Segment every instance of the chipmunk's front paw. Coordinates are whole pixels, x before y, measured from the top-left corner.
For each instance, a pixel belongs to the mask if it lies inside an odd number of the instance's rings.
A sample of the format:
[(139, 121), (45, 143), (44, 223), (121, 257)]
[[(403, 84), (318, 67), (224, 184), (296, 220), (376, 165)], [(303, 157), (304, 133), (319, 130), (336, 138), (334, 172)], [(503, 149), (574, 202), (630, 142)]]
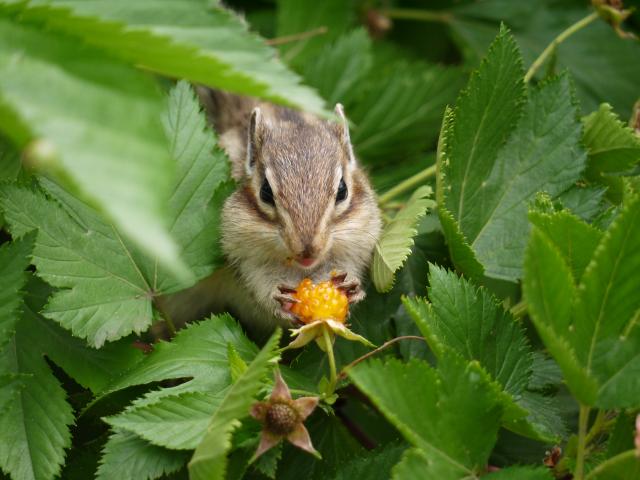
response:
[(299, 317), (290, 310), (294, 304), (299, 303), (299, 299), (295, 298), (296, 289), (285, 285), (277, 285), (276, 292), (273, 297), (280, 305), (276, 312), (276, 315), (288, 321), (294, 325), (300, 323)]
[(358, 278), (354, 278), (347, 280), (347, 272), (334, 272), (331, 278), (331, 282), (340, 290), (344, 292), (347, 297), (350, 304), (356, 303), (364, 299), (366, 294), (361, 288), (361, 284)]

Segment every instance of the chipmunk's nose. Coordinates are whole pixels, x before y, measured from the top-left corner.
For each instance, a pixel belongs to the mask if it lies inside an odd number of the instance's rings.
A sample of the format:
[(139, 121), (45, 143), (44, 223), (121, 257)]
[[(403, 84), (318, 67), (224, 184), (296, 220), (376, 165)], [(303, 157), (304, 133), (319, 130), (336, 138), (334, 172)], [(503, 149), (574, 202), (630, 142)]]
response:
[(296, 259), (299, 264), (304, 267), (311, 267), (316, 261), (315, 250), (311, 244), (305, 244), (302, 252)]

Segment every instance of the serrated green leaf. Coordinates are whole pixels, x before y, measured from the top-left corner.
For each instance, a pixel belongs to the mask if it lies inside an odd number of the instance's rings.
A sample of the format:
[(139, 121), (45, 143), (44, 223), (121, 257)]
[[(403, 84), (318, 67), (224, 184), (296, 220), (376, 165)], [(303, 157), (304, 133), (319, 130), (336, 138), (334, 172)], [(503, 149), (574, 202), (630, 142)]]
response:
[(570, 389), (583, 404), (612, 408), (637, 406), (640, 395), (639, 373), (640, 369), (640, 329), (635, 325), (640, 301), (635, 292), (640, 291), (640, 280), (636, 274), (640, 264), (640, 198), (631, 199), (604, 235), (582, 277), (579, 287), (575, 289), (568, 267), (557, 249), (538, 228), (534, 228), (527, 255), (524, 289), (532, 318), (543, 340), (560, 365)]
[[(14, 235), (20, 236), (29, 231), (38, 229), (34, 258), (38, 275), (52, 285), (62, 289), (53, 295), (43, 314), (99, 348), (105, 341), (113, 341), (131, 333), (144, 331), (152, 322), (152, 301), (157, 295), (169, 293), (192, 284), (179, 282), (155, 261), (146, 256), (124, 239), (114, 227), (106, 222), (92, 209), (49, 180), (41, 179), (41, 184), (56, 201), (47, 200), (40, 192), (21, 187), (7, 185), (0, 189), (0, 203)], [(221, 183), (229, 177), (226, 158), (215, 146), (215, 138), (206, 131), (206, 123), (193, 93), (188, 85), (181, 83), (173, 90), (169, 100), (169, 112), (165, 120), (180, 175), (174, 187), (170, 203), (170, 230), (183, 248), (190, 267), (200, 277), (208, 275), (220, 261), (218, 242), (218, 214), (227, 187)]]
[(504, 390), (515, 396), (519, 395), (527, 386), (532, 363), (531, 353), (522, 329), (509, 312), (504, 310), (497, 300), (485, 289), (476, 287), (466, 280), (436, 265), (430, 264), (428, 293), (430, 305), (424, 300), (417, 298), (405, 298), (403, 302), (425, 336), (429, 341), (431, 348), (437, 352), (442, 352), (443, 347), (450, 348), (468, 360), (477, 360), (492, 377), (497, 380)]
[(497, 383), (506, 395), (502, 398), (506, 412), (503, 419), (506, 428), (533, 438), (550, 441), (554, 439), (561, 430), (562, 422), (554, 428), (552, 423), (545, 421), (547, 417), (557, 417), (550, 402), (537, 401), (526, 389), (530, 380), (532, 365), (531, 351), (523, 330), (510, 313), (504, 310), (496, 298), (483, 288), (477, 288), (463, 278), (434, 265), (429, 265), (429, 303), (419, 298), (404, 298), (403, 303), (438, 357), (454, 352), (468, 361), (476, 360)]
[[(94, 346), (99, 347), (106, 341), (116, 340), (132, 332), (141, 332), (151, 324), (151, 298), (145, 293), (152, 290), (130, 259), (129, 252), (115, 230), (101, 222), (97, 216), (82, 218), (83, 223), (76, 222), (57, 204), (45, 198), (40, 192), (14, 186), (5, 186), (0, 192), (0, 204), (5, 212), (5, 217), (14, 235), (21, 236), (26, 232), (37, 230), (36, 244), (33, 253), (33, 262), (36, 266), (38, 275), (53, 286), (64, 288), (52, 296), (43, 313), (80, 337), (85, 338)], [(94, 237), (97, 241), (86, 241)]]
[(233, 344), (229, 343), (227, 350), (227, 357), (231, 374), (232, 383), (236, 381), (246, 370), (249, 366), (247, 364), (238, 353)]
[(33, 327), (31, 339), (46, 356), (51, 360), (81, 385), (90, 389), (93, 393), (97, 393), (120, 376), (123, 372), (141, 360), (143, 355), (141, 351), (133, 347), (131, 338), (109, 344), (98, 350), (90, 347), (83, 341), (71, 335), (68, 331), (61, 328), (51, 320), (42, 317), (39, 313), (45, 305), (53, 289), (33, 275), (29, 281), (25, 298), (24, 315), (28, 316)]
[(20, 316), (22, 304), (23, 290), (27, 280), (26, 268), (30, 262), (30, 257), (33, 246), (33, 236), (24, 239), (0, 245), (0, 348), (2, 348), (12, 335), (14, 327)]
[(300, 84), (299, 77), (287, 69), (276, 57), (276, 52), (254, 34), (249, 32), (246, 23), (231, 11), (207, 0), (148, 0), (143, 4), (121, 0), (110, 2), (66, 0), (33, 0), (21, 6), (21, 21), (42, 25), (48, 29), (75, 36), (123, 60), (170, 77), (185, 78), (191, 81), (246, 95), (261, 97), (317, 113), (323, 113), (323, 101), (310, 89)]
[(455, 97), (463, 83), (462, 71), (454, 68), (427, 64), (422, 62), (388, 61), (379, 58), (371, 70), (371, 75), (360, 85), (356, 96), (344, 99), (346, 111), (354, 126), (351, 138), (357, 155), (366, 163), (371, 163), (381, 167), (388, 166), (389, 158), (410, 160), (434, 143), (443, 113), (447, 104), (455, 101)]
[(563, 207), (568, 209), (573, 213), (582, 219), (588, 222), (592, 221), (608, 207), (604, 200), (604, 196), (607, 190), (604, 186), (583, 186), (575, 185), (559, 195), (556, 199)]
[[(591, 262), (584, 273), (577, 295), (574, 314), (575, 337), (573, 341), (578, 357), (588, 371), (593, 370), (598, 345), (601, 341), (629, 336), (630, 342), (634, 337), (628, 329), (635, 321), (635, 317), (640, 306), (640, 275), (636, 275), (640, 268), (640, 197), (636, 197), (629, 202), (605, 234)], [(630, 360), (627, 355), (621, 355), (619, 363), (610, 358), (605, 362), (599, 363), (599, 367), (595, 372), (598, 377), (609, 385), (614, 376), (616, 382), (623, 382), (625, 395), (619, 395), (617, 399), (621, 406), (636, 406), (640, 397), (640, 376), (626, 376), (634, 370), (626, 370)], [(639, 354), (635, 363), (640, 362)], [(609, 354), (601, 350), (601, 354)]]
[[(584, 111), (593, 111), (604, 101), (611, 103), (624, 118), (630, 115), (631, 107), (638, 96), (637, 79), (640, 75), (640, 65), (628, 59), (640, 57), (640, 47), (637, 41), (620, 38), (609, 24), (598, 19), (557, 47), (547, 64), (538, 71), (539, 78), (551, 72), (570, 71), (575, 79), (579, 99)], [(558, 2), (554, 0), (538, 0), (534, 2), (514, 2), (510, 0), (484, 0), (457, 4), (448, 12), (451, 17), (450, 25), (454, 32), (456, 41), (461, 42), (461, 50), (472, 61), (477, 61), (485, 52), (501, 23), (505, 23), (511, 28), (522, 49), (526, 65), (530, 65), (551, 42), (563, 31), (591, 13), (586, 4), (579, 2)]]
[(189, 463), (189, 474), (191, 480), (212, 480), (224, 478), (226, 469), (226, 454), (231, 446), (231, 434), (237, 427), (240, 420), (248, 415), (250, 407), (263, 384), (269, 365), (276, 354), (281, 331), (277, 330), (271, 337), (249, 366), (245, 373), (235, 382), (227, 392), (211, 418), (205, 437), (197, 447)]
[(369, 480), (388, 480), (391, 476), (391, 471), (393, 466), (398, 463), (403, 453), (406, 449), (406, 445), (389, 444), (381, 448), (368, 452), (364, 455), (338, 467), (336, 474), (332, 479), (335, 480), (352, 480), (358, 478), (365, 478)]
[(547, 214), (531, 210), (529, 214), (529, 221), (539, 229), (561, 254), (564, 260), (571, 270), (575, 282), (579, 282), (602, 236), (602, 232), (582, 221), (567, 211), (563, 211)]
[(588, 480), (636, 480), (640, 475), (640, 461), (635, 450), (628, 450), (600, 464), (584, 477)]
[(511, 466), (513, 467), (504, 468), (497, 472), (490, 473), (486, 478), (489, 480), (553, 480), (552, 470), (546, 467), (518, 466)]
[[(16, 180), (22, 168), (19, 152), (14, 149), (4, 138), (0, 136), (0, 181), (4, 182)], [(0, 216), (0, 227), (2, 224), (2, 220)]]
[(137, 407), (135, 403), (120, 414), (104, 419), (117, 431), (128, 431), (155, 445), (175, 450), (191, 450), (197, 447), (202, 440), (207, 430), (212, 413), (218, 408), (227, 390), (221, 390), (215, 393), (201, 392), (189, 392), (163, 398), (159, 401)]
[[(189, 277), (189, 271), (179, 258), (178, 248), (166, 229), (164, 205), (169, 193), (173, 170), (159, 120), (163, 104), (156, 86), (145, 76), (124, 65), (115, 62), (99, 51), (85, 47), (79, 50), (77, 43), (66, 37), (16, 23), (5, 15), (0, 18), (0, 67), (4, 73), (0, 79), (1, 110), (10, 112), (10, 116), (0, 115), (0, 128), (22, 147), (32, 139), (26, 155), (35, 166), (53, 171), (71, 187), (96, 204), (133, 240), (184, 279)], [(19, 117), (20, 122), (13, 121), (12, 115)]]
[(123, 432), (116, 432), (110, 436), (104, 448), (96, 478), (100, 480), (121, 480), (125, 479), (152, 480), (162, 477), (167, 474), (177, 471), (188, 461), (188, 452), (170, 450), (152, 445), (131, 433)]
[(394, 274), (403, 264), (409, 255), (414, 242), (413, 237), (418, 234), (416, 227), (418, 222), (427, 212), (431, 208), (435, 207), (435, 202), (428, 198), (432, 192), (431, 186), (422, 186), (415, 191), (402, 210), (400, 210), (384, 229), (380, 239), (375, 248), (372, 266), (372, 278), (377, 290), (383, 292), (390, 290), (395, 280)]
[(392, 470), (392, 480), (412, 480), (426, 475), (430, 478), (436, 478), (444, 480), (460, 480), (464, 479), (477, 480), (479, 476), (449, 463), (445, 460), (440, 458), (431, 458), (419, 449), (410, 449), (404, 455), (399, 463)]
[(584, 129), (583, 142), (588, 150), (589, 160), (587, 174), (594, 176), (602, 174), (628, 171), (640, 161), (640, 138), (627, 125), (620, 121), (618, 117), (613, 111), (612, 106), (604, 102), (598, 110), (583, 118)]
[(326, 0), (320, 3), (309, 0), (277, 0), (277, 37), (303, 34), (319, 28), (326, 30), (322, 34), (300, 39), (295, 42), (289, 42), (281, 45), (280, 50), (287, 63), (295, 65), (301, 65), (309, 61), (313, 61), (325, 45), (333, 40), (346, 31), (355, 18), (351, 0), (347, 2), (343, 0)]
[(304, 77), (307, 83), (316, 88), (321, 95), (326, 99), (328, 104), (343, 103), (354, 95), (354, 89), (358, 88), (361, 81), (368, 73), (372, 65), (371, 46), (371, 41), (366, 31), (362, 29), (358, 29), (341, 37), (333, 44), (325, 46), (317, 57), (307, 63), (304, 70)]
[(579, 146), (580, 128), (571, 96), (571, 87), (567, 76), (560, 77), (533, 90), (528, 101), (521, 107), (526, 98), (523, 90), (521, 59), (512, 38), (503, 30), (492, 45), (486, 58), (459, 99), (446, 139), (441, 165), (442, 179), (439, 183), (446, 208), (452, 215), (489, 277), (513, 281), (522, 276), (522, 264), (528, 228), (526, 205), (538, 191), (544, 190), (553, 196), (560, 194), (577, 180), (584, 166), (585, 156)]
[(44, 359), (43, 353), (38, 344), (32, 341), (32, 333), (37, 327), (28, 315), (24, 315), (16, 326), (16, 333), (0, 352), (0, 371), (20, 376), (21, 386), (9, 406), (0, 412), (0, 430), (4, 439), (0, 443), (0, 467), (13, 478), (23, 480), (51, 480), (59, 473), (65, 457), (65, 450), (72, 443), (69, 427), (73, 422), (73, 410), (66, 400), (66, 394)]
[[(502, 413), (500, 402), (488, 377), (476, 364), (469, 364), (454, 355), (449, 355), (440, 359), (437, 372), (425, 362), (413, 360), (405, 365), (394, 359), (385, 363), (375, 360), (358, 365), (349, 371), (349, 375), (356, 384), (407, 440), (420, 450), (420, 456), (437, 465), (444, 471), (467, 475), (472, 479), (484, 467), (495, 440)], [(450, 474), (438, 478), (458, 478)], [(462, 445), (459, 438), (465, 439)]]
[(523, 290), (530, 316), (543, 342), (562, 370), (568, 386), (574, 395), (582, 401), (587, 403), (595, 401), (597, 386), (594, 380), (580, 364), (571, 345), (564, 335), (568, 331), (571, 320), (571, 303), (568, 299), (574, 299), (575, 287), (571, 271), (556, 246), (535, 226), (532, 231), (525, 258), (525, 275), (523, 283)]
[(230, 342), (245, 361), (255, 357), (256, 346), (247, 339), (236, 322), (229, 315), (223, 314), (197, 323), (193, 323), (178, 332), (171, 342), (159, 342), (154, 345), (154, 351), (110, 385), (102, 393), (106, 394), (135, 385), (140, 385), (170, 379), (190, 378), (186, 385), (193, 390), (206, 388), (212, 391), (223, 388), (230, 384), (230, 377), (227, 359), (227, 346)]

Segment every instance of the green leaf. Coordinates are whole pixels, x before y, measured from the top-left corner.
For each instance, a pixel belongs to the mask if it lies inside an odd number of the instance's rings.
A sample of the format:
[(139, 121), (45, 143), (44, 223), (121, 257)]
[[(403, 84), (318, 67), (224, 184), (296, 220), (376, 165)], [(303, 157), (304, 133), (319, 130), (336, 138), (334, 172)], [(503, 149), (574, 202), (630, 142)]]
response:
[(339, 466), (336, 474), (333, 480), (352, 480), (356, 478), (365, 478), (369, 480), (388, 480), (391, 476), (391, 469), (399, 461), (401, 456), (406, 449), (405, 445), (389, 444), (381, 448), (368, 452), (363, 456), (350, 461), (347, 463)]
[(114, 381), (124, 372), (142, 359), (143, 355), (141, 351), (133, 347), (131, 338), (109, 344), (98, 350), (87, 346), (85, 342), (71, 335), (68, 331), (61, 328), (51, 320), (42, 317), (39, 313), (46, 304), (52, 289), (41, 280), (32, 276), (29, 280), (24, 310), (34, 328), (31, 335), (31, 339), (47, 356), (51, 360), (81, 385), (90, 389), (93, 393), (97, 393)]
[(324, 480), (340, 466), (353, 459), (367, 453), (338, 417), (332, 413), (324, 413), (317, 408), (305, 423), (313, 443), (314, 448), (322, 454), (322, 461), (318, 461), (314, 455), (301, 454), (300, 450), (287, 442), (283, 442), (283, 454), (277, 469), (277, 480), (299, 480), (302, 471), (306, 480)]
[(563, 211), (547, 214), (537, 211), (530, 211), (529, 216), (530, 222), (538, 228), (562, 255), (563, 259), (570, 268), (575, 282), (579, 282), (602, 236), (601, 232), (578, 218), (567, 211)]
[[(152, 289), (141, 275), (122, 239), (113, 228), (105, 224), (95, 215), (72, 219), (60, 206), (44, 197), (40, 192), (8, 185), (0, 190), (0, 202), (13, 234), (19, 236), (36, 229), (38, 233), (33, 254), (33, 262), (36, 266), (38, 275), (50, 284), (63, 289), (54, 294), (42, 313), (47, 317), (51, 318), (81, 338), (86, 338), (93, 346), (100, 347), (106, 341), (116, 340), (133, 332), (141, 332), (151, 324), (151, 298), (148, 294)], [(93, 237), (97, 241), (86, 241)]]
[(303, 34), (319, 28), (325, 28), (325, 33), (307, 38), (302, 38), (298, 41), (285, 43), (280, 48), (283, 57), (288, 64), (299, 65), (315, 60), (324, 45), (330, 42), (346, 31), (355, 18), (351, 0), (347, 2), (343, 0), (326, 0), (320, 3), (309, 0), (277, 0), (277, 37)]
[[(227, 190), (223, 184), (230, 178), (229, 163), (225, 153), (217, 146), (217, 136), (209, 126), (191, 86), (186, 81), (181, 81), (171, 90), (168, 100), (168, 112), (162, 117), (165, 133), (170, 142), (171, 157), (177, 162), (177, 177), (169, 201), (170, 232), (182, 249), (182, 255), (198, 280), (207, 276), (222, 264), (219, 244), (219, 215)], [(170, 277), (166, 276), (166, 280), (159, 282), (158, 288), (165, 292), (185, 288), (184, 284), (173, 285), (169, 283)]]
[(26, 268), (30, 263), (29, 259), (33, 245), (33, 237), (0, 245), (0, 347), (1, 349), (13, 334), (14, 327), (20, 316), (22, 304), (23, 288), (27, 280)]
[(455, 97), (462, 85), (463, 76), (460, 70), (450, 67), (444, 67), (417, 61), (408, 62), (379, 58), (371, 70), (371, 75), (363, 81), (355, 95), (351, 98), (344, 99), (346, 110), (350, 119), (354, 124), (351, 138), (357, 155), (367, 163), (373, 163), (380, 167), (388, 166), (390, 158), (411, 160), (435, 142), (437, 133), (446, 104), (455, 102)]
[(279, 329), (274, 333), (243, 374), (229, 389), (211, 418), (205, 437), (197, 447), (189, 464), (189, 475), (192, 480), (212, 480), (225, 478), (226, 464), (226, 455), (231, 446), (231, 434), (238, 427), (240, 420), (248, 415), (250, 407), (263, 384), (263, 380), (276, 353), (281, 333)]
[(249, 32), (245, 22), (228, 9), (204, 0), (149, 0), (142, 4), (120, 0), (113, 2), (89, 2), (69, 0), (32, 0), (21, 7), (21, 20), (35, 23), (49, 29), (72, 35), (125, 61), (174, 78), (185, 78), (194, 82), (246, 95), (261, 97), (316, 113), (323, 113), (323, 102), (310, 88), (300, 85), (300, 78), (287, 69), (276, 57), (275, 51), (269, 47), (257, 36)]
[(475, 480), (479, 478), (477, 474), (470, 473), (464, 469), (448, 463), (445, 459), (436, 457), (431, 458), (419, 449), (410, 449), (405, 454), (400, 462), (393, 468), (393, 480), (412, 480), (426, 475), (430, 478), (436, 478), (444, 480), (460, 480), (464, 479)]
[[(0, 188), (0, 203), (13, 233), (19, 236), (32, 230), (38, 229), (34, 259), (38, 275), (52, 285), (64, 289), (55, 293), (43, 313), (96, 347), (132, 333), (144, 331), (152, 322), (152, 300), (155, 296), (172, 292), (191, 284), (177, 281), (152, 259), (144, 256), (124, 239), (114, 227), (104, 222), (95, 211), (49, 180), (41, 179), (41, 183), (56, 202), (46, 199), (40, 192), (9, 185)], [(177, 159), (180, 176), (174, 187), (170, 202), (171, 233), (179, 240), (190, 267), (199, 278), (210, 274), (220, 261), (218, 213), (227, 190), (223, 183), (228, 177), (228, 165), (225, 156), (215, 148), (215, 137), (208, 133), (204, 117), (190, 88), (183, 82), (172, 91), (169, 101), (169, 111), (165, 119), (167, 134), (171, 139), (172, 152)]]
[[(19, 152), (14, 149), (4, 138), (0, 137), (0, 180), (2, 182), (15, 180), (18, 176), (22, 168)], [(1, 216), (0, 218), (0, 226), (2, 225)]]
[(374, 253), (372, 268), (372, 278), (377, 290), (383, 292), (389, 291), (395, 282), (394, 274), (403, 264), (411, 252), (411, 248), (414, 243), (413, 239), (417, 234), (416, 224), (427, 212), (431, 208), (435, 207), (435, 202), (427, 198), (433, 193), (430, 186), (422, 186), (416, 190), (406, 204), (386, 226), (383, 231)]
[(242, 358), (246, 361), (254, 357), (256, 352), (256, 346), (245, 337), (237, 323), (228, 315), (224, 314), (196, 323), (192, 323), (177, 333), (170, 343), (162, 341), (154, 344), (154, 351), (110, 385), (103, 391), (103, 395), (135, 385), (141, 385), (164, 380), (189, 378), (190, 380), (182, 385), (188, 386), (192, 391), (201, 390), (217, 391), (230, 385), (230, 376), (227, 358), (227, 347), (230, 342)]
[[(617, 396), (605, 391), (607, 407), (612, 409), (611, 402), (616, 402), (618, 406), (638, 406), (640, 395), (640, 377), (633, 372), (640, 366), (640, 349), (633, 349), (632, 345), (622, 346), (626, 341), (640, 346), (640, 329), (635, 329), (635, 335), (629, 330), (634, 325), (640, 304), (640, 276), (636, 274), (640, 269), (640, 197), (636, 197), (629, 202), (605, 234), (583, 276), (577, 295), (574, 316), (575, 336), (573, 342), (579, 358), (589, 372), (593, 369), (606, 388), (616, 390)], [(610, 341), (618, 338), (621, 351), (613, 352), (597, 348), (601, 341)], [(629, 356), (629, 347), (633, 353)]]
[(169, 194), (173, 170), (160, 124), (162, 101), (157, 89), (148, 77), (112, 60), (102, 52), (86, 47), (79, 49), (77, 41), (29, 26), (15, 24), (5, 13), (0, 19), (0, 67), (4, 73), (0, 79), (0, 94), (2, 98), (0, 128), (21, 146), (32, 140), (26, 152), (28, 161), (39, 168), (54, 171), (58, 176), (105, 212), (123, 232), (183, 278), (189, 278), (188, 270), (179, 258), (179, 252), (165, 225), (164, 205)]
[(552, 470), (546, 467), (516, 466), (501, 469), (500, 471), (489, 474), (486, 478), (489, 480), (553, 480)]
[(321, 95), (326, 99), (328, 104), (332, 105), (339, 102), (344, 102), (355, 95), (355, 89), (359, 88), (362, 79), (369, 73), (372, 64), (371, 41), (366, 31), (362, 29), (358, 29), (341, 37), (332, 44), (325, 46), (319, 54), (313, 60), (306, 63), (304, 74), (305, 81), (310, 85), (316, 88)]
[[(363, 391), (386, 417), (419, 452), (411, 455), (421, 457), (423, 461), (437, 466), (439, 472), (448, 472), (436, 478), (461, 478), (465, 475), (473, 479), (485, 467), (489, 454), (495, 442), (502, 412), (500, 402), (487, 376), (477, 364), (468, 364), (454, 355), (441, 358), (437, 372), (425, 362), (413, 360), (405, 365), (394, 359), (385, 363), (375, 360), (358, 365), (349, 371), (349, 375), (359, 389)], [(460, 438), (466, 439), (461, 444)]]
[(598, 110), (583, 118), (584, 130), (583, 141), (588, 151), (589, 159), (587, 174), (593, 176), (602, 174), (627, 171), (640, 161), (640, 137), (634, 133), (632, 129), (619, 120), (618, 116), (614, 113), (611, 105), (603, 103)]
[(215, 393), (195, 392), (190, 392), (166, 397), (156, 402), (142, 402), (141, 406), (137, 407), (136, 402), (122, 413), (105, 419), (116, 431), (128, 431), (155, 445), (175, 450), (192, 450), (201, 442), (206, 432), (212, 413), (216, 410), (225, 394), (225, 389)]
[(521, 60), (512, 38), (503, 30), (492, 45), (478, 72), (473, 75), (467, 88), (459, 98), (453, 121), (447, 131), (439, 186), (445, 207), (452, 215), (489, 277), (512, 281), (522, 277), (522, 264), (528, 229), (526, 205), (538, 191), (545, 190), (552, 196), (560, 194), (577, 180), (584, 166), (585, 156), (579, 147), (580, 128), (568, 78), (562, 76), (533, 90), (526, 104), (523, 90)]
[[(0, 411), (0, 430), (4, 439), (0, 444), (0, 467), (13, 478), (23, 480), (50, 480), (58, 474), (64, 461), (65, 451), (71, 444), (71, 435), (68, 427), (73, 423), (73, 410), (66, 400), (66, 394), (44, 359), (43, 353), (38, 344), (33, 341), (33, 333), (38, 328), (28, 314), (22, 317), (16, 326), (16, 333), (0, 352), (0, 371), (19, 377), (21, 384), (17, 394), (6, 408)], [(0, 390), (0, 398), (5, 394)]]
[(570, 268), (565, 262), (560, 252), (554, 245), (538, 228), (533, 227), (525, 259), (525, 275), (523, 283), (523, 290), (530, 316), (543, 342), (560, 367), (569, 388), (576, 397), (586, 403), (593, 403), (597, 394), (597, 386), (594, 380), (578, 361), (576, 354), (565, 334), (569, 329), (571, 321), (571, 301), (574, 297), (576, 289)]
[[(640, 64), (628, 60), (640, 57), (640, 46), (637, 41), (620, 38), (606, 22), (598, 20), (572, 36), (556, 48), (552, 60), (538, 72), (541, 77), (547, 72), (570, 71), (575, 80), (578, 98), (585, 111), (593, 111), (604, 101), (609, 102), (625, 118), (630, 115), (633, 102), (638, 98), (637, 79), (640, 75)], [(554, 0), (539, 0), (535, 2), (514, 2), (510, 0), (484, 0), (476, 2), (460, 3), (448, 12), (451, 16), (450, 26), (455, 33), (455, 40), (462, 43), (461, 50), (473, 60), (480, 59), (503, 21), (510, 27), (522, 49), (526, 65), (530, 65), (540, 54), (561, 32), (591, 13), (584, 2), (558, 2)]]
[(640, 461), (635, 450), (628, 450), (602, 463), (592, 470), (585, 478), (589, 480), (636, 480), (640, 474)]
[(403, 298), (405, 307), (439, 358), (453, 351), (467, 361), (477, 361), (507, 395), (503, 397), (506, 412), (503, 420), (507, 428), (523, 435), (542, 440), (551, 441), (556, 437), (561, 423), (555, 426), (545, 419), (551, 416), (556, 416), (552, 404), (527, 391), (533, 362), (531, 351), (522, 328), (515, 320), (485, 288), (477, 288), (467, 281), (444, 269), (431, 264), (429, 271), (429, 303), (419, 298)]
[(607, 191), (606, 187), (600, 186), (583, 186), (575, 185), (564, 192), (556, 198), (557, 202), (585, 221), (590, 222), (600, 215), (607, 207), (604, 201), (604, 195)]
[(170, 450), (152, 445), (130, 433), (124, 432), (117, 432), (110, 436), (104, 448), (101, 463), (98, 469), (96, 479), (101, 480), (118, 480), (132, 478), (143, 480), (151, 480), (159, 478), (165, 475), (179, 470), (188, 460), (188, 452)]
[(504, 310), (498, 301), (485, 288), (477, 288), (465, 279), (430, 263), (429, 274), (429, 305), (425, 300), (417, 298), (405, 298), (403, 302), (433, 350), (442, 353), (443, 347), (452, 349), (467, 360), (477, 360), (483, 367), (506, 391), (515, 396), (519, 395), (527, 385), (532, 363), (531, 353), (522, 329), (509, 312)]
[(558, 250), (538, 229), (534, 229), (527, 254), (524, 290), (532, 318), (540, 335), (562, 369), (568, 386), (583, 404), (611, 408), (630, 407), (637, 406), (640, 395), (640, 381), (637, 373), (640, 368), (640, 329), (636, 325), (640, 299), (635, 294), (640, 288), (640, 278), (635, 274), (640, 266), (640, 197), (631, 198), (602, 238), (576, 290), (567, 264)]

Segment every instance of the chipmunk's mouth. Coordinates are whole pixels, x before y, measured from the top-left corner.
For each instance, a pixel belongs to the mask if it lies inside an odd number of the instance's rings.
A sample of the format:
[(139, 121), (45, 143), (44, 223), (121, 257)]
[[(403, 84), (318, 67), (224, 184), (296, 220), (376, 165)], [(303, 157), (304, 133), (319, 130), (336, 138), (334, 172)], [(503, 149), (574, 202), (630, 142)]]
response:
[(296, 258), (296, 262), (301, 266), (306, 269), (311, 268), (317, 263), (318, 259), (315, 257), (303, 257), (301, 258)]

